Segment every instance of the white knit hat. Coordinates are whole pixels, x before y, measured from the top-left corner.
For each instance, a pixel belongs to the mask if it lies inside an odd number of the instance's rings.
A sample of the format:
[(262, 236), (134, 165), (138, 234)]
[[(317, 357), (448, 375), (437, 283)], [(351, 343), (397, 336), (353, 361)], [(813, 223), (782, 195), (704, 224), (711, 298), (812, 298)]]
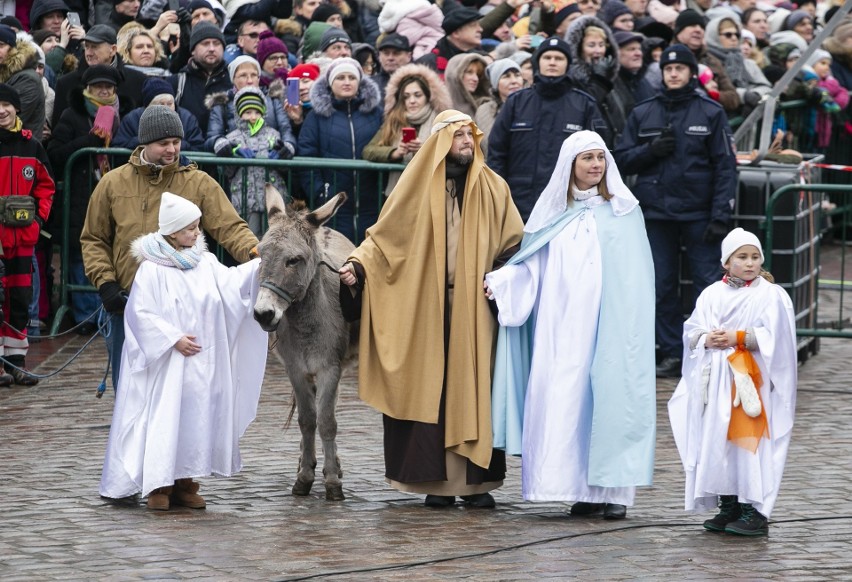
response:
[(344, 73), (350, 73), (356, 77), (359, 83), (363, 76), (363, 69), (358, 61), (349, 57), (341, 57), (333, 60), (326, 71), (328, 84), (332, 84), (336, 77)]
[(728, 261), (731, 255), (733, 254), (740, 248), (747, 245), (752, 245), (756, 247), (760, 253), (761, 261), (765, 263), (765, 260), (761, 244), (756, 235), (739, 227), (734, 229), (726, 236), (721, 245), (721, 263), (723, 267)]
[(159, 234), (166, 236), (174, 233), (188, 226), (201, 216), (201, 211), (198, 206), (182, 197), (169, 192), (163, 192), (159, 212)]

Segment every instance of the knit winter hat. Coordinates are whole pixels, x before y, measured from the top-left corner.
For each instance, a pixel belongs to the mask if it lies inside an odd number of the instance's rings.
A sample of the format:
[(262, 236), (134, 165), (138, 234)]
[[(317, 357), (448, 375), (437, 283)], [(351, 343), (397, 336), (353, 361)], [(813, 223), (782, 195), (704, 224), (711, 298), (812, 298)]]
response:
[(706, 19), (698, 12), (692, 9), (686, 9), (679, 14), (675, 20), (674, 33), (675, 38), (683, 29), (690, 26), (697, 25), (706, 30)]
[(552, 51), (562, 52), (567, 57), (569, 65), (571, 61), (571, 49), (567, 42), (560, 38), (556, 37), (551, 37), (544, 40), (539, 46), (532, 58), (533, 62), (534, 70), (538, 70), (538, 64), (541, 57), (545, 52)]
[(606, 24), (611, 27), (616, 18), (625, 14), (632, 14), (632, 12), (624, 3), (619, 0), (609, 0), (604, 3), (598, 12), (597, 16)]
[(803, 10), (795, 10), (788, 15), (784, 22), (783, 30), (794, 30), (795, 27), (804, 20), (807, 19), (813, 21), (809, 13)]
[(171, 138), (175, 137), (183, 139), (184, 135), (184, 130), (179, 115), (169, 107), (158, 105), (152, 105), (147, 107), (140, 118), (138, 132), (139, 143), (144, 145), (167, 138)]
[(507, 72), (513, 70), (520, 72), (520, 65), (515, 61), (509, 58), (504, 58), (490, 63), (486, 68), (485, 72), (489, 79), (492, 88), (496, 89), (500, 78)]
[(310, 19), (313, 22), (325, 22), (334, 15), (342, 15), (341, 11), (335, 6), (331, 4), (327, 4), (323, 3), (316, 7)]
[(320, 76), (320, 68), (316, 65), (312, 63), (305, 63), (297, 65), (290, 70), (286, 78), (307, 78), (315, 81)]
[(40, 29), (32, 32), (32, 36), (35, 43), (40, 46), (50, 37), (60, 38), (60, 36), (46, 29)]
[(332, 45), (339, 42), (343, 42), (351, 47), (352, 41), (348, 34), (344, 31), (335, 27), (331, 27), (322, 34), (319, 51), (323, 52)]
[(363, 76), (363, 69), (358, 61), (349, 57), (341, 57), (332, 61), (326, 71), (326, 78), (330, 86), (338, 75), (345, 73), (351, 73), (356, 76), (359, 82)]
[(206, 0), (193, 0), (187, 5), (187, 9), (190, 15), (195, 11), (199, 9), (205, 8), (213, 12), (213, 6)]
[(163, 78), (159, 77), (148, 77), (144, 82), (142, 86), (142, 106), (147, 107), (156, 96), (164, 94), (169, 94), (174, 97), (176, 93), (174, 87), (167, 81)]
[(261, 72), (261, 66), (255, 58), (247, 55), (240, 55), (233, 60), (228, 66), (228, 71), (231, 82), (233, 83), (235, 74), (240, 66), (244, 64), (252, 64), (256, 69), (259, 76)]
[(667, 64), (680, 63), (688, 65), (691, 69), (694, 75), (698, 73), (698, 64), (695, 56), (689, 48), (681, 44), (674, 44), (663, 50), (659, 63), (660, 69), (663, 70)]
[(827, 51), (823, 49), (816, 49), (808, 59), (806, 64), (812, 66), (818, 62), (825, 59), (832, 61), (832, 55)]
[(259, 88), (252, 86), (247, 86), (236, 92), (234, 100), (236, 113), (239, 117), (245, 112), (249, 110), (255, 110), (264, 115), (266, 114), (266, 98)]
[(300, 51), (303, 60), (309, 59), (314, 53), (319, 51), (324, 33), (334, 27), (326, 23), (311, 22), (305, 30), (302, 37), (302, 44)]
[(11, 27), (14, 29), (21, 31), (25, 31), (25, 28), (19, 19), (11, 15), (7, 15), (0, 18), (0, 23)]
[(284, 55), (288, 55), (288, 50), (285, 44), (271, 31), (265, 31), (260, 34), (260, 39), (256, 50), (257, 60), (261, 67), (269, 56), (276, 53), (283, 53)]
[(555, 13), (553, 17), (553, 27), (558, 28), (560, 24), (572, 14), (581, 12), (578, 3), (573, 3), (564, 7)]
[(201, 211), (199, 207), (190, 201), (182, 197), (169, 192), (163, 192), (159, 210), (159, 234), (165, 236), (172, 234), (188, 226), (201, 217)]
[(750, 232), (746, 231), (739, 227), (732, 230), (721, 243), (721, 263), (723, 267), (726, 264), (731, 256), (740, 248), (746, 245), (752, 245), (756, 247), (760, 253), (761, 261), (765, 262), (762, 246), (757, 236)]
[(0, 42), (4, 43), (12, 47), (15, 47), (17, 42), (15, 30), (10, 27), (4, 24), (0, 24)]
[(208, 39), (215, 39), (221, 42), (224, 48), (225, 44), (224, 35), (218, 27), (209, 22), (203, 21), (195, 25), (192, 29), (190, 36), (190, 52), (192, 52), (198, 43)]
[(17, 111), (21, 111), (21, 102), (19, 92), (13, 87), (5, 83), (0, 85), (0, 101), (7, 102), (13, 105)]

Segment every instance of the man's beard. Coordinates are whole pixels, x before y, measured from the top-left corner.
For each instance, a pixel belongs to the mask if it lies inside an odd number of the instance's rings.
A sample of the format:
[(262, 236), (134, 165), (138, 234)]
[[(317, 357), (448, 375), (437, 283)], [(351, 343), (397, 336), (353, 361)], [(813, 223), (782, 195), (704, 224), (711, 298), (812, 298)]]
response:
[(472, 162), (474, 156), (472, 152), (468, 154), (460, 153), (458, 154), (448, 153), (448, 157), (449, 161), (456, 165), (461, 166), (469, 166)]

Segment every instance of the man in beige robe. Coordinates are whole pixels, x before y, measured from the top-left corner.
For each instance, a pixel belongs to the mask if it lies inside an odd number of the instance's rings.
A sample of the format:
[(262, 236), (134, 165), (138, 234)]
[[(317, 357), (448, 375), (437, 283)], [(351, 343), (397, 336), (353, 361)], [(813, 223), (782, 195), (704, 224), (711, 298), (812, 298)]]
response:
[(384, 414), (386, 478), (398, 490), (426, 494), (427, 507), (452, 507), (457, 495), (472, 507), (495, 507), (489, 491), (501, 486), (505, 471), (505, 455), (492, 448), (491, 409), (491, 377), (496, 320), (483, 291), (484, 275), (510, 256), (521, 241), (523, 224), (504, 180), (486, 166), (480, 146), (482, 134), (468, 115), (449, 109), (436, 117), (431, 134), (404, 171), (375, 224), (341, 270), (342, 303), (360, 306), (361, 319), (359, 376), (360, 398)]

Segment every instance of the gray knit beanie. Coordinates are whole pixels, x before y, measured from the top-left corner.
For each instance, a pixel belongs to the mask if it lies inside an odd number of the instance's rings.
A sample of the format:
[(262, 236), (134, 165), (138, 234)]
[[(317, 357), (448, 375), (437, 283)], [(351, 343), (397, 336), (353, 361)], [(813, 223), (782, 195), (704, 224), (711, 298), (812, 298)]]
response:
[(198, 43), (208, 39), (215, 39), (222, 43), (223, 49), (225, 45), (225, 39), (221, 30), (210, 22), (202, 21), (193, 27), (190, 36), (190, 40), (189, 44), (190, 52), (192, 52)]
[(184, 136), (184, 130), (179, 115), (170, 108), (162, 105), (151, 105), (145, 109), (140, 119), (139, 124), (138, 135), (139, 143), (144, 145), (167, 138), (177, 137), (182, 139)]

